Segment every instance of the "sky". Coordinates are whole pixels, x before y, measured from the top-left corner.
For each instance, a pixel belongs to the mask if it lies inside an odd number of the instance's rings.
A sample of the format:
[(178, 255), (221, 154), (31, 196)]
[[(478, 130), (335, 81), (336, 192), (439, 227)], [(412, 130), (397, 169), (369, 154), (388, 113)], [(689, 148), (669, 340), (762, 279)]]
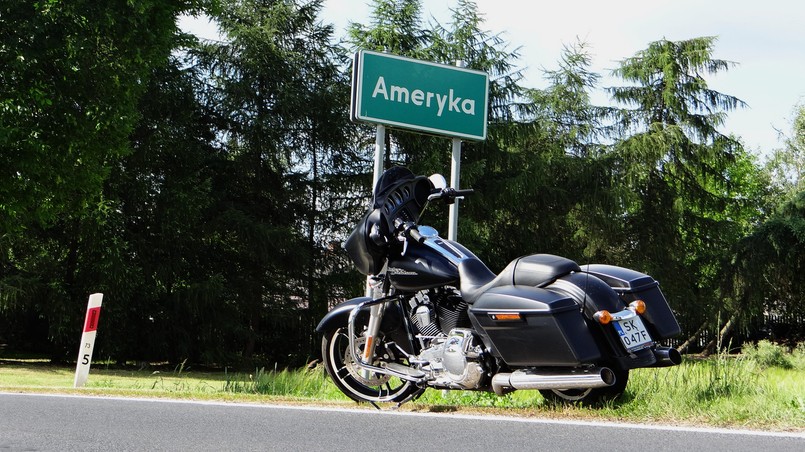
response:
[[(778, 131), (790, 134), (796, 105), (805, 105), (805, 3), (801, 0), (596, 0), (535, 1), (531, 0), (474, 0), (484, 21), (480, 27), (492, 34), (499, 34), (512, 50), (519, 49), (520, 58), (514, 63), (524, 71), (523, 87), (545, 88), (548, 84), (543, 75), (545, 69), (556, 69), (563, 48), (583, 41), (591, 57), (591, 70), (602, 75), (600, 87), (621, 85), (620, 81), (609, 77), (610, 71), (618, 66), (618, 62), (646, 48), (650, 42), (665, 39), (675, 41), (704, 36), (717, 36), (712, 57), (737, 63), (727, 71), (706, 79), (710, 88), (743, 100), (748, 107), (730, 112), (721, 132), (739, 135), (747, 148), (761, 155), (767, 155), (770, 150), (782, 147)], [(334, 25), (336, 38), (344, 37), (349, 22), (370, 24), (371, 0), (324, 0), (320, 22)], [(433, 21), (448, 25), (451, 19), (450, 9), (457, 7), (457, 0), (422, 0), (423, 25)], [(215, 36), (205, 19), (179, 22), (184, 29), (206, 37)], [(591, 95), (596, 105), (613, 105), (602, 88)]]

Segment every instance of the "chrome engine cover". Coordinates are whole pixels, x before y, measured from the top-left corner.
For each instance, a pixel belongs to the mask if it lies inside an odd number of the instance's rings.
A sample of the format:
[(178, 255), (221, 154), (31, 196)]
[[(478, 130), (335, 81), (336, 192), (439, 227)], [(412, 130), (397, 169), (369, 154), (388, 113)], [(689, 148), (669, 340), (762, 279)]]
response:
[(481, 348), (474, 344), (473, 330), (461, 328), (454, 328), (446, 337), (434, 338), (431, 346), (420, 354), (419, 358), (428, 363), (423, 366), (422, 370), (430, 372), (433, 378), (429, 383), (431, 386), (455, 389), (475, 389), (479, 387), (484, 374), (484, 369), (479, 360)]

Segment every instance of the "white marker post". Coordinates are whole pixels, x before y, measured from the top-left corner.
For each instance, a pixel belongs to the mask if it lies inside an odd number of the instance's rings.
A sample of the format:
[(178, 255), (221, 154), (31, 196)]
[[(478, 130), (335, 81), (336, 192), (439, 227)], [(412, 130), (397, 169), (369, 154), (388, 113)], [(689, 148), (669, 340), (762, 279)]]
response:
[(90, 294), (78, 356), (74, 384), (75, 388), (83, 387), (87, 380), (90, 368), (94, 344), (96, 337), (98, 323), (103, 295), (102, 293)]

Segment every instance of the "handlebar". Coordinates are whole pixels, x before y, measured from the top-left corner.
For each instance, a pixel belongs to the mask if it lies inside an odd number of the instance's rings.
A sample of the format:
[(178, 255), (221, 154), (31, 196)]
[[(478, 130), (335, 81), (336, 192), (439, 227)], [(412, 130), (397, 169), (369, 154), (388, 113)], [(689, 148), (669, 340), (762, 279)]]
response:
[(412, 227), (407, 231), (409, 236), (410, 237), (419, 243), (423, 243), (425, 241), (425, 237), (421, 235), (419, 231), (416, 227)]
[[(408, 248), (408, 243), (407, 239), (412, 239), (419, 243), (424, 243), (427, 238), (422, 235), (418, 229), (417, 224), (413, 222), (404, 220), (399, 217), (393, 220), (395, 233), (398, 241), (403, 243), (402, 255), (405, 255)], [(445, 187), (437, 190), (429, 195), (427, 199), (429, 202), (438, 199), (443, 199), (448, 204), (453, 204), (456, 199), (463, 199), (463, 197), (474, 193), (474, 189), (455, 189), (451, 187)]]
[(395, 220), (395, 228), (398, 232), (400, 240), (404, 242), (406, 237), (411, 238), (420, 243), (424, 242), (426, 238), (422, 236), (417, 227), (416, 223), (408, 221), (403, 221), (399, 218)]
[(428, 197), (428, 201), (439, 199), (446, 199), (447, 201), (452, 203), (455, 199), (462, 198), (465, 196), (470, 195), (474, 193), (474, 189), (456, 189), (448, 187), (440, 190), (438, 192), (430, 194)]

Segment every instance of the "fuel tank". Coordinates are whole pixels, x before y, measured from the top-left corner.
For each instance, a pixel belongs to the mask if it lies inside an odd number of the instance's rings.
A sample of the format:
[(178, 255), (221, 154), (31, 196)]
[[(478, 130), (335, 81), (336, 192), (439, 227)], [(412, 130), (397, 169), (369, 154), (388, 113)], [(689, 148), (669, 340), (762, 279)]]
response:
[(458, 285), (459, 277), (457, 266), (451, 262), (448, 258), (431, 248), (411, 240), (404, 255), (390, 259), (388, 264), (387, 275), (393, 287), (403, 291), (416, 291), (446, 285)]

